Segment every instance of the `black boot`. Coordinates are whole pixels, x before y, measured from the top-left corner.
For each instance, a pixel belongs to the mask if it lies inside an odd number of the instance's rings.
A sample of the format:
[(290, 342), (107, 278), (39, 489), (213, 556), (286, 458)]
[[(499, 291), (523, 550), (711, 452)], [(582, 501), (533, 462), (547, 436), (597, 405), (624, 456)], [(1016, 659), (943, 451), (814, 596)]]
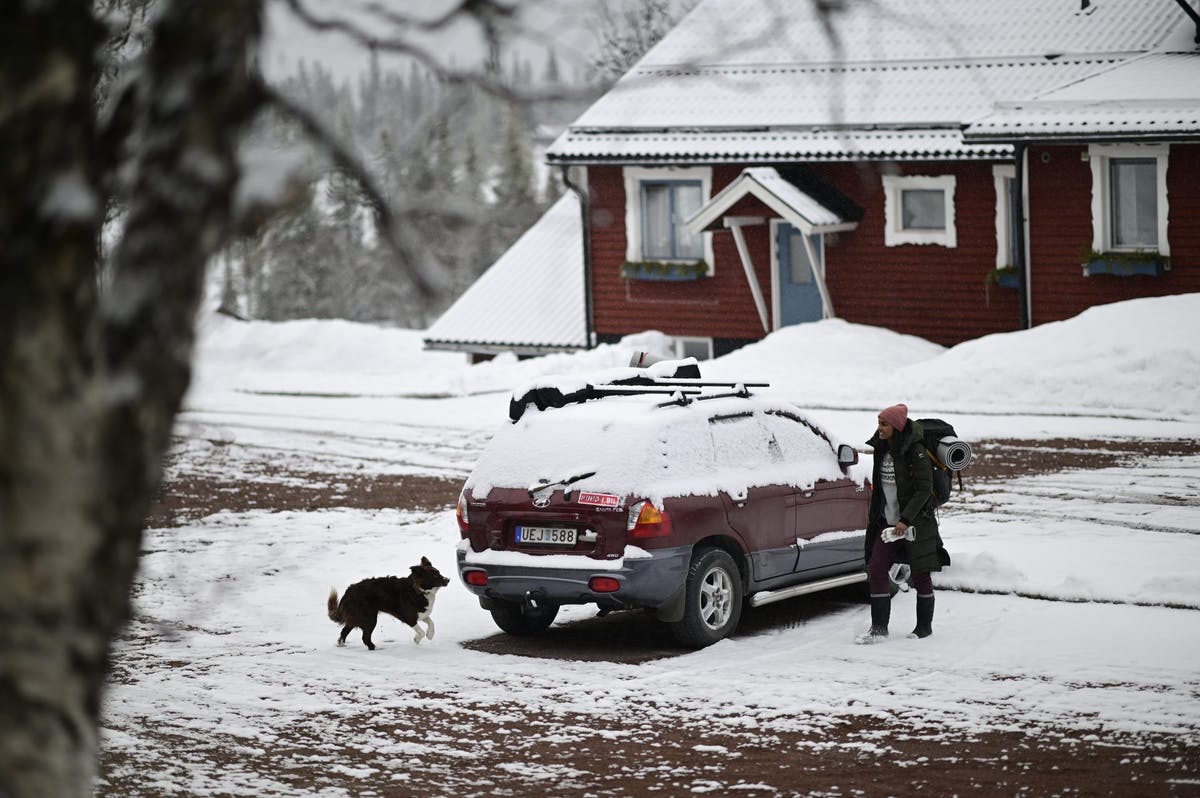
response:
[(871, 607), (871, 626), (868, 631), (855, 639), (857, 644), (871, 644), (885, 641), (888, 636), (888, 628), (890, 617), (890, 609), (891, 595), (878, 596), (872, 595), (870, 599)]
[(934, 595), (927, 596), (917, 595), (916, 613), (917, 623), (909, 638), (925, 638), (932, 635), (932, 621), (934, 610)]

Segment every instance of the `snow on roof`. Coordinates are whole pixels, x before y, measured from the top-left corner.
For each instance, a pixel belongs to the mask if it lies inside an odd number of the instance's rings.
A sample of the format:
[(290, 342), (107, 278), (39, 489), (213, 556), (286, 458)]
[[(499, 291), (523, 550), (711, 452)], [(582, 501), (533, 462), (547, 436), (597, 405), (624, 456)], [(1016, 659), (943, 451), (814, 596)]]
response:
[(971, 123), (965, 138), (1003, 138), (1009, 140), (1022, 137), (1119, 138), (1130, 135), (1169, 134), (1174, 137), (1200, 137), (1200, 54), (1192, 53), (1152, 54), (1131, 60), (1104, 72), (1056, 89), (1028, 101), (998, 104), (995, 112)]
[(705, 0), (598, 101), (583, 113), (547, 151), (551, 162), (860, 159), (875, 157), (995, 157), (1009, 154), (961, 141), (961, 125), (991, 112), (996, 102), (1019, 100), (1105, 72), (1135, 56), (1178, 41), (1178, 31), (1189, 22), (1180, 7), (1164, 0), (1095, 0), (1087, 10), (1068, 0), (879, 0), (834, 6), (829, 33), (814, 9), (824, 4), (759, 0)]
[(568, 191), (528, 230), (428, 329), (424, 338), (425, 348), (486, 352), (515, 351), (526, 355), (586, 348), (582, 227), (578, 198)]
[(747, 194), (753, 195), (806, 235), (814, 231), (825, 232), (853, 229), (857, 223), (846, 220), (792, 183), (785, 179), (773, 167), (755, 167), (746, 169), (707, 203), (688, 222), (688, 227), (697, 232), (706, 229)]

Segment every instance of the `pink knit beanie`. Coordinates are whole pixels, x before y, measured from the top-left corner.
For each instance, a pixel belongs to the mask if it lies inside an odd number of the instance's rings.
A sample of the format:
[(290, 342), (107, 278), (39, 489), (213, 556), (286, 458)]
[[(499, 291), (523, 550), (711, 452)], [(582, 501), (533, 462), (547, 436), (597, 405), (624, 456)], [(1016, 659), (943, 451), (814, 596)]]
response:
[(878, 418), (896, 429), (903, 429), (907, 422), (908, 414), (908, 408), (906, 404), (900, 403), (889, 407), (880, 412)]

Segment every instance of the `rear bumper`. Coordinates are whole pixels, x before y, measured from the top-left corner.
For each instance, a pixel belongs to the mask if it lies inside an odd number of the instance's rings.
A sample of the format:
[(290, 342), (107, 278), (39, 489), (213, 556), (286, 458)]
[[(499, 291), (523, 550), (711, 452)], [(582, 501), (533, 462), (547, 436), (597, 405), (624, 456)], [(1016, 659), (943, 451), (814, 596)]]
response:
[[(458, 572), (464, 586), (478, 597), (486, 609), (495, 601), (520, 603), (530, 600), (540, 603), (563, 604), (595, 604), (608, 609), (659, 608), (677, 603), (685, 585), (691, 557), (691, 546), (638, 552), (640, 556), (608, 561), (562, 555), (539, 556), (512, 552), (474, 552), (465, 541), (457, 549)], [(615, 579), (621, 586), (614, 592), (596, 593), (589, 588), (590, 579), (599, 576)], [(466, 583), (465, 573), (473, 570), (487, 572), (487, 586), (476, 586)], [(577, 559), (579, 564), (564, 561)]]

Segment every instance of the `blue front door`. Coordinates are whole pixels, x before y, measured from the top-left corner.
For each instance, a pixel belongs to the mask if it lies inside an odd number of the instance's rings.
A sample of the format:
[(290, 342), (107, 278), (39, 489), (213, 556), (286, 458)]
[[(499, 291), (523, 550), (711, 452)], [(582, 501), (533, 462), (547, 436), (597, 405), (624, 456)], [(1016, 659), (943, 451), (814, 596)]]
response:
[[(777, 233), (779, 309), (780, 315), (780, 326), (784, 326), (819, 320), (824, 317), (822, 299), (803, 240), (803, 234), (791, 225), (780, 222)], [(812, 247), (817, 258), (821, 259), (822, 236), (813, 236)]]

